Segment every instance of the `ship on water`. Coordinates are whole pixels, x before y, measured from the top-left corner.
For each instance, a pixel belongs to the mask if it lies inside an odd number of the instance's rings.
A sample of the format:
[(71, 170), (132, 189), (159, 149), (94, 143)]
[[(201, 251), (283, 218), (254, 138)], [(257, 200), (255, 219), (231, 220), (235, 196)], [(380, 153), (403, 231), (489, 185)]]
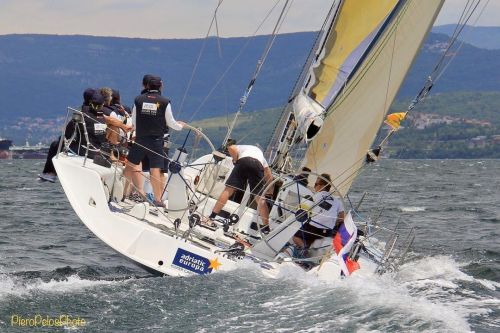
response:
[(7, 139), (1, 138), (0, 136), (0, 159), (5, 159), (9, 158), (10, 155), (9, 150), (12, 145), (12, 141)]
[(9, 150), (11, 159), (42, 159), (46, 158), (49, 149), (49, 145), (45, 145), (40, 142), (35, 145), (30, 145), (28, 141), (26, 141), (24, 146), (20, 146), (12, 145)]

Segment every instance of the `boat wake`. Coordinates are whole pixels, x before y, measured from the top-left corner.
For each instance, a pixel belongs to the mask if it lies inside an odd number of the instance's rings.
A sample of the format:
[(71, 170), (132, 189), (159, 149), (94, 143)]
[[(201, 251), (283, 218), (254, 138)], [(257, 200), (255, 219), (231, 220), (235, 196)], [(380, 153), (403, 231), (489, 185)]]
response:
[[(161, 316), (157, 323), (158, 327), (185, 328), (186, 322), (180, 319), (185, 311), (196, 314), (197, 318), (213, 331), (245, 332), (258, 330), (331, 331), (389, 331), (470, 332), (476, 323), (480, 322), (494, 330), (498, 329), (490, 309), (498, 308), (499, 302), (494, 295), (500, 284), (487, 280), (474, 278), (460, 270), (468, 264), (462, 264), (447, 256), (420, 258), (406, 264), (396, 273), (383, 275), (361, 276), (354, 275), (340, 282), (325, 282), (295, 267), (282, 267), (276, 280), (267, 277), (259, 265), (251, 263), (242, 263), (240, 269), (207, 275), (181, 278), (164, 277), (148, 278), (152, 276), (145, 273), (141, 275), (129, 268), (119, 266), (106, 269), (90, 266), (76, 268), (66, 267), (50, 271), (23, 272), (0, 274), (0, 301), (12, 304), (24, 304), (27, 295), (32, 296), (43, 304), (48, 300), (67, 303), (76, 297), (84, 308), (95, 306), (96, 301), (111, 314), (127, 299), (134, 304), (143, 304), (145, 313), (156, 313)], [(213, 313), (225, 313), (218, 317)]]
[[(406, 264), (396, 273), (379, 276), (356, 276), (355, 274), (339, 283), (325, 282), (305, 274), (300, 269), (284, 268), (280, 273), (280, 280), (285, 281), (293, 292), (278, 297), (261, 305), (272, 312), (281, 313), (292, 310), (297, 312), (301, 306), (306, 306), (308, 314), (315, 317), (314, 325), (310, 327), (313, 331), (337, 327), (341, 330), (372, 331), (376, 330), (391, 331), (399, 331), (470, 332), (474, 323), (480, 322), (496, 330), (499, 328), (492, 315), (492, 308), (498, 308), (500, 301), (493, 296), (500, 284), (489, 280), (475, 278), (460, 270), (467, 264), (460, 264), (450, 257), (443, 256), (421, 258)], [(322, 309), (329, 308), (336, 315), (326, 317), (320, 320), (322, 313), (310, 313), (315, 303)]]

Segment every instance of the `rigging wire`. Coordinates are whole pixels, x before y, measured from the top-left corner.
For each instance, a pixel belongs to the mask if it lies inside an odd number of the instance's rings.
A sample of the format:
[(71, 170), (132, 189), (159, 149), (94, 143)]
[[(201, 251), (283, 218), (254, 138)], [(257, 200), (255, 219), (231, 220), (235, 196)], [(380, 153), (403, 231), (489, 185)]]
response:
[(242, 47), (239, 52), (219, 78), (213, 86), (209, 92), (202, 101), (189, 120), (192, 120), (205, 104), (209, 98), (235, 64), (236, 62), (241, 56), (249, 44), (253, 39), (274, 10), (277, 6), (281, 0), (275, 0), (275, 4), (273, 6), (268, 12), (264, 18), (260, 23), (251, 36)]
[[(463, 39), (456, 51), (454, 52), (446, 63), (444, 61), (448, 56), (452, 47), (455, 43), (481, 2), (481, 0), (474, 1), (469, 0), (464, 8), (459, 21), (453, 33), (448, 42), (448, 45), (445, 51), (435, 66), (431, 74), (422, 89), (409, 106), (406, 112), (407, 113), (415, 108), (416, 104), (425, 99), (433, 84), (440, 78), (451, 62), (456, 56), (464, 43)], [(354, 177), (369, 164), (363, 164), (351, 173), (348, 178)], [(475, 25), (490, 1), (488, 0), (479, 13), (474, 22)], [(386, 186), (383, 192), (387, 191), (387, 186)], [(340, 174), (344, 174), (347, 170)], [(431, 78), (435, 75), (434, 79)], [(398, 153), (401, 154), (402, 150)]]
[(219, 0), (215, 10), (210, 24), (204, 39), (203, 42), (202, 46), (198, 55), (197, 60), (193, 68), (190, 79), (186, 88), (182, 99), (181, 102), (179, 110), (177, 113), (177, 117), (181, 114), (184, 104), (186, 98), (189, 91), (196, 72), (201, 59), (203, 53), (211, 30), (214, 23), (215, 22), (216, 24), (216, 18), (217, 12), (219, 8), (224, 0)]
[[(468, 3), (462, 14), (458, 29), (456, 28), (457, 33), (454, 33), (449, 43), (455, 43), (456, 40), (473, 14), (477, 8), (478, 4), (482, 0), (478, 0), (478, 2)], [(342, 183), (336, 184), (340, 189), (345, 182), (350, 182), (361, 170), (367, 166), (367, 164), (363, 164), (357, 167), (354, 166), (359, 163), (364, 157), (354, 163), (348, 168), (341, 173), (336, 179), (343, 175), (347, 172), (350, 172), (347, 177)], [(430, 89), (425, 89), (429, 87), (427, 82), (426, 84), (419, 94), (417, 96), (410, 106), (410, 110), (414, 108), (417, 103), (424, 98)], [(435, 67), (435, 71), (434, 69), (432, 74), (439, 73), (439, 78), (447, 66), (442, 67), (443, 59), (449, 55), (446, 53), (442, 55), (442, 56)], [(483, 8), (476, 21), (484, 10), (485, 6)], [(454, 53), (452, 59), (457, 55)], [(447, 50), (448, 52), (450, 48), (448, 46)]]
[[(303, 85), (303, 80), (306, 75), (313, 58), (316, 56), (316, 50), (321, 50), (322, 48), (317, 48), (321, 40), (320, 39), (326, 32), (326, 27), (334, 9), (338, 7), (337, 1), (334, 1), (331, 6), (321, 27), (316, 35), (308, 54), (306, 60), (303, 64), (299, 75), (294, 83), (293, 87), (289, 94), (286, 104), (282, 106), (281, 114), (279, 118), (280, 120), (276, 123), (267, 145), (267, 152), (271, 158), (272, 146), (277, 145), (279, 140), (283, 137), (285, 128), (290, 116), (289, 114), (285, 116), (287, 108), (297, 92), (299, 85)], [(285, 154), (286, 155), (291, 151), (291, 146)]]
[(293, 0), (286, 0), (285, 4), (284, 4), (274, 28), (266, 46), (257, 64), (254, 74), (247, 87), (244, 94), (241, 98), (239, 107), (237, 112), (222, 144), (225, 144), (229, 138), (235, 125), (239, 115), (242, 111), (243, 108), (246, 103), (264, 63), (274, 43), (278, 33), (289, 10), (291, 5), (289, 6), (290, 1), (293, 2)]

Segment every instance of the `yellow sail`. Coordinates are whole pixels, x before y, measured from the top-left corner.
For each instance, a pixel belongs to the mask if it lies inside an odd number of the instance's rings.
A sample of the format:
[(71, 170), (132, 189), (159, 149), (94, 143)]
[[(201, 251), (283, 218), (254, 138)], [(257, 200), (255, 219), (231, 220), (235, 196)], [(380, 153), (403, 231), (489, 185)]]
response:
[(363, 0), (361, 6), (359, 1), (343, 1), (338, 9), (334, 23), (326, 39), (324, 47), (321, 52), (317, 67), (313, 68), (312, 85), (309, 95), (324, 107), (328, 107), (346, 82), (367, 50), (389, 19), (399, 0)]
[[(303, 164), (318, 173), (329, 173), (342, 194), (347, 193), (360, 168), (364, 164), (366, 154), (373, 141), (378, 130), (385, 118), (386, 113), (395, 97), (422, 43), (434, 21), (444, 1), (440, 0), (407, 0), (398, 2), (390, 18), (373, 42), (339, 93), (327, 110), (323, 126), (320, 132), (308, 146)], [(350, 12), (350, 21), (344, 21), (348, 26), (356, 26), (366, 19), (362, 9), (357, 17), (355, 12)], [(338, 15), (342, 17), (342, 10), (356, 5), (360, 8), (373, 1), (346, 0)], [(311, 90), (319, 96), (327, 89), (318, 84)], [(379, 1), (385, 3), (390, 9), (390, 1)], [(343, 57), (339, 54), (340, 60), (334, 60), (341, 64)], [(350, 29), (346, 29), (345, 33), (349, 33)]]

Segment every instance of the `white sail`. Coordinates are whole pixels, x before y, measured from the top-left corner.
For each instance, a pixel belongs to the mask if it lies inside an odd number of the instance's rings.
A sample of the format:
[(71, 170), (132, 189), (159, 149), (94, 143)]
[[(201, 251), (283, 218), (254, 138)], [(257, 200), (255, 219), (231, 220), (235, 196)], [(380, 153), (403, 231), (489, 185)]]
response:
[[(364, 30), (367, 35), (368, 43), (362, 38), (357, 37), (364, 45), (365, 54), (358, 52), (359, 63), (353, 66), (351, 72), (343, 83), (343, 88), (339, 90), (336, 83), (320, 90), (321, 82), (310, 88), (310, 94), (322, 103), (329, 104), (328, 98), (334, 102), (328, 107), (322, 130), (308, 146), (304, 164), (315, 172), (330, 174), (334, 183), (343, 195), (347, 193), (359, 169), (364, 163), (366, 154), (420, 47), (435, 19), (444, 1), (440, 0), (418, 1), (414, 0), (400, 1), (363, 1), (363, 9), (357, 11), (351, 10), (360, 3), (355, 0), (346, 0), (340, 8), (336, 21), (338, 26), (342, 21), (347, 27), (333, 27), (347, 33), (332, 43), (331, 47), (349, 37), (350, 27), (367, 24), (372, 25)], [(366, 15), (365, 10), (381, 10), (380, 15)], [(326, 93), (333, 85), (334, 93)], [(350, 45), (354, 49), (359, 50), (359, 47)], [(329, 57), (336, 58), (333, 52)], [(346, 59), (346, 54), (339, 55)], [(315, 74), (316, 78), (323, 74)], [(371, 26), (377, 30), (370, 30)], [(379, 5), (384, 2), (386, 6)], [(371, 21), (366, 18), (373, 17)], [(334, 60), (329, 61), (335, 65)], [(329, 81), (339, 82), (335, 79)], [(341, 46), (339, 50), (344, 50)]]

